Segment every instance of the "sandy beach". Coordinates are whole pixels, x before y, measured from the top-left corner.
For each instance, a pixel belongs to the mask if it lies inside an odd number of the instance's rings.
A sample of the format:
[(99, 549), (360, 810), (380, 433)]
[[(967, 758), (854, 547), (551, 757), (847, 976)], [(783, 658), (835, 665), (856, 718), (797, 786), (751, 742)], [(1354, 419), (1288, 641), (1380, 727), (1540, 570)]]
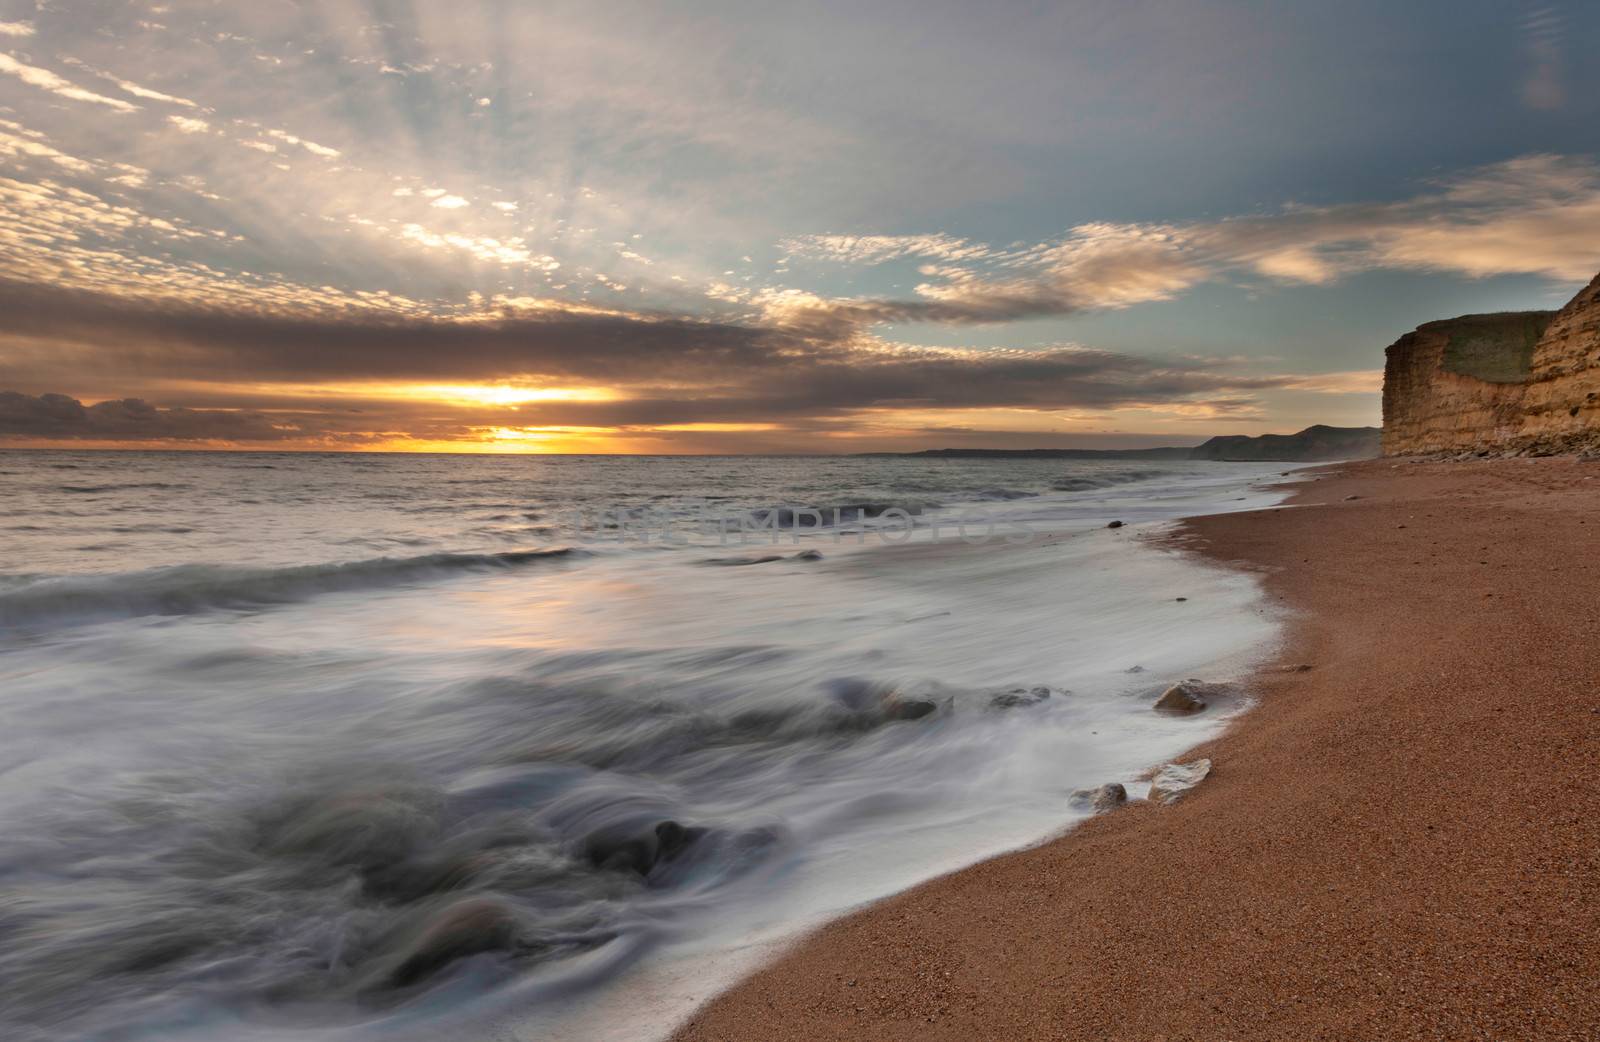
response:
[(1259, 705), (1223, 735), (1193, 751), (1216, 762), (1212, 777), (1177, 805), (1128, 804), (1054, 840), (933, 881), (826, 927), (690, 1019), (679, 1040), (1120, 1039), (1592, 1039), (1600, 1036), (1600, 652), (1600, 465), (1559, 458), (1447, 464), (1378, 460), (1323, 469), (1283, 508), (1188, 520), (1175, 540), (1189, 550), (1263, 574), (1269, 596), (1292, 615), (1281, 654), (1254, 679)]

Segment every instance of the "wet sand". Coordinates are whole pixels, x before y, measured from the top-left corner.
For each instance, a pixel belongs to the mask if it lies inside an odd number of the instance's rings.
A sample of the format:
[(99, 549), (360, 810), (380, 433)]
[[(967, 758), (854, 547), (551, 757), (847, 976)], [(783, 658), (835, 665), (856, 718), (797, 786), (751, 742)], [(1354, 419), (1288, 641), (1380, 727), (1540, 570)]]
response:
[(1545, 459), (1453, 464), (1366, 462), (1325, 470), (1284, 508), (1189, 520), (1176, 541), (1213, 559), (1263, 571), (1269, 598), (1292, 611), (1282, 655), (1255, 679), (1260, 704), (1219, 738), (1195, 749), (1217, 765), (1202, 787), (1172, 807), (1137, 803), (1098, 817), (1059, 839), (935, 880), (826, 927), (698, 1013), (679, 1031), (679, 1040), (1149, 1040), (1600, 1039), (1600, 463)]

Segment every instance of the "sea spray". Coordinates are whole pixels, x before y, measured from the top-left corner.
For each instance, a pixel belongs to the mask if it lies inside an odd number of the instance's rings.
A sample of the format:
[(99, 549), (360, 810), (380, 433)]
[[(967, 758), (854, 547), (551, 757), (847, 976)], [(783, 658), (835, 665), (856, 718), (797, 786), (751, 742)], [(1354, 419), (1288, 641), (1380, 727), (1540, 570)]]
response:
[[(2, 1030), (7, 1038), (439, 1038), (510, 1018), (518, 1030), (557, 1037), (648, 1038), (739, 966), (740, 953), (854, 905), (1072, 823), (1071, 791), (1133, 777), (1209, 733), (1218, 718), (1171, 719), (1149, 709), (1166, 682), (1235, 668), (1272, 636), (1252, 582), (1103, 531), (1112, 515), (1143, 531), (1178, 515), (1274, 502), (1256, 483), (1274, 471), (1213, 464), (1083, 470), (1095, 488), (1054, 492), (1068, 463), (980, 465), (892, 461), (622, 461), (586, 470), (583, 461), (262, 459), (217, 455), (193, 460), (130, 454), (114, 476), (96, 455), (71, 456), (78, 487), (124, 485), (95, 496), (62, 491), (56, 453), (12, 461), (16, 538), (1, 585), (0, 876), (18, 900), (0, 905)], [(553, 518), (564, 502), (684, 505), (716, 482), (725, 509), (755, 511), (765, 505), (929, 502), (903, 542), (875, 538), (870, 516), (843, 525), (862, 540), (785, 527), (783, 551), (759, 567), (705, 567), (715, 543), (505, 546), (527, 513)], [(955, 517), (977, 506), (1030, 538), (963, 541)], [(115, 562), (89, 567), (73, 548), (114, 537), (128, 541)], [(365, 547), (405, 539), (417, 552), (375, 558)], [(105, 512), (60, 518), (96, 499)]]

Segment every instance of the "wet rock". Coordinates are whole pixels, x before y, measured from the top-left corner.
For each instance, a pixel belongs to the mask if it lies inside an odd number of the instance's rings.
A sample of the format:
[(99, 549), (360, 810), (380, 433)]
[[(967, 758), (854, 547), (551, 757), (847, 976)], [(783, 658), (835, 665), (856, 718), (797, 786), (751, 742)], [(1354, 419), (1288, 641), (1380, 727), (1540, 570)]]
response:
[(1168, 688), (1156, 702), (1153, 707), (1156, 711), (1173, 715), (1189, 715), (1201, 712), (1208, 707), (1203, 695), (1203, 686), (1194, 681), (1185, 681)]
[(938, 712), (938, 704), (932, 700), (920, 698), (910, 698), (899, 696), (891, 696), (883, 701), (883, 710), (885, 719), (893, 721), (920, 719)]
[(480, 897), (463, 900), (449, 906), (432, 918), (405, 948), (388, 981), (393, 987), (406, 987), (432, 976), (451, 963), (466, 957), (492, 951), (510, 949), (516, 941), (517, 921), (509, 907), (493, 899)]
[(362, 895), (373, 900), (402, 904), (467, 886), (477, 877), (496, 865), (497, 851), (478, 850), (412, 862), (401, 862), (372, 868), (362, 874)]
[(1352, 501), (1359, 500), (1363, 498), (1362, 496), (1355, 494), (1345, 496), (1343, 501)]
[(1189, 599), (1186, 597), (1180, 596), (1175, 598), (1175, 602), (1185, 602)]
[(1298, 664), (1284, 665), (1279, 668), (1279, 672), (1290, 673), (1301, 673), (1311, 671), (1314, 667), (1308, 663), (1300, 663)]
[(1120, 520), (1112, 520), (1106, 527), (1110, 529), (1116, 529), (1124, 526), (1124, 522)]
[(262, 848), (271, 855), (299, 857), (329, 865), (352, 867), (362, 871), (402, 861), (414, 850), (423, 847), (436, 832), (436, 794), (417, 788), (376, 785), (338, 788), (308, 797), (283, 808), (273, 819), (263, 823)]
[(1030, 688), (1017, 688), (993, 695), (990, 700), (991, 707), (1005, 709), (1035, 705), (1051, 698), (1051, 690), (1043, 685)]
[(711, 566), (733, 567), (755, 565), (780, 561), (785, 558), (780, 553), (755, 557), (736, 557), (710, 558), (703, 560), (701, 564)]
[(1213, 765), (1211, 759), (1199, 759), (1186, 764), (1170, 763), (1160, 768), (1153, 777), (1149, 797), (1151, 801), (1166, 804), (1176, 802), (1181, 796), (1204, 780), (1212, 770)]
[(825, 685), (836, 700), (855, 716), (858, 726), (874, 726), (878, 723), (919, 719), (932, 715), (938, 711), (941, 705), (930, 697), (903, 692), (894, 685), (863, 678), (848, 677), (830, 680)]
[(812, 549), (808, 549), (795, 554), (794, 557), (795, 560), (811, 562), (823, 560), (823, 554), (818, 550)]
[(632, 872), (643, 877), (659, 864), (674, 859), (705, 833), (705, 828), (687, 827), (675, 821), (664, 820), (645, 830), (622, 828), (604, 829), (587, 837), (584, 843), (584, 856), (594, 867), (606, 870)]
[(1077, 790), (1070, 795), (1070, 802), (1077, 807), (1091, 809), (1096, 812), (1102, 812), (1114, 809), (1127, 801), (1127, 791), (1121, 783), (1109, 783), (1097, 787)]
[(1146, 669), (1141, 665), (1135, 665), (1123, 671), (1128, 674), (1136, 674), (1143, 673)]

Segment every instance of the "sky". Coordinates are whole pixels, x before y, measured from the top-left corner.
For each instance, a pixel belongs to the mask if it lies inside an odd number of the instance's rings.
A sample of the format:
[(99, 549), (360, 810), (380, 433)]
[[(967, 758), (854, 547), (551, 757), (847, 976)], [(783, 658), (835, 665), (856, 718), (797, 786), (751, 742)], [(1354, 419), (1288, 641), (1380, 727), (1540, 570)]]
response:
[(1422, 322), (1465, 313), (1558, 307), (1600, 271), (1600, 12), (1594, 2), (1099, 0), (1071, 2), (514, 2), (510, 0), (44, 0), (0, 0), (0, 446), (545, 452), (830, 453), (956, 447), (1133, 447), (1379, 421), (1383, 347)]

